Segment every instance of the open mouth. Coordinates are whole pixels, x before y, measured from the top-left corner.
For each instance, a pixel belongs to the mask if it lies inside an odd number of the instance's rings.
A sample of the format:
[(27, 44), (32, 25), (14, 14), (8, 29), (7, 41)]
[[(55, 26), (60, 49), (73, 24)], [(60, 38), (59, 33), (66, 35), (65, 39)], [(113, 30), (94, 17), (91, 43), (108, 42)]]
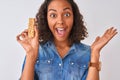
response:
[(64, 28), (56, 28), (57, 34), (60, 36), (64, 36), (66, 31), (66, 29)]

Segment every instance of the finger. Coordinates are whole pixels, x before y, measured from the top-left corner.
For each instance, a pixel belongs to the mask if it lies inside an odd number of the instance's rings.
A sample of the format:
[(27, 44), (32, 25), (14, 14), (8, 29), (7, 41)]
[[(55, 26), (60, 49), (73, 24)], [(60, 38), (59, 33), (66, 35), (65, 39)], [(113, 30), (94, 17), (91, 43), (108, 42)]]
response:
[(18, 42), (20, 42), (27, 39), (28, 38), (27, 33), (22, 33), (20, 34), (16, 37)]
[(113, 33), (118, 33), (117, 30), (118, 29), (114, 29)]
[(17, 35), (16, 38), (16, 39), (19, 43), (20, 39), (19, 36), (21, 35)]
[(107, 29), (105, 32), (103, 36), (111, 34), (114, 28), (115, 27), (110, 27), (112, 28)]
[(17, 38), (17, 40), (21, 45), (22, 41), (20, 37), (21, 35), (22, 34), (17, 35), (16, 40)]
[(21, 36), (23, 38), (27, 38), (28, 36), (28, 29), (26, 29), (19, 35), (21, 39)]
[(95, 40), (95, 42), (99, 40), (100, 38), (98, 35)]
[(116, 28), (112, 33), (111, 36), (112, 34), (112, 38), (113, 37), (118, 33)]
[(118, 33), (115, 28), (113, 32), (110, 32), (112, 33), (107, 36), (109, 37), (108, 40), (109, 41)]
[(35, 17), (35, 22), (34, 26), (38, 26), (37, 19)]
[(108, 31), (108, 34), (110, 34), (114, 28), (115, 27), (111, 27)]
[(97, 42), (100, 38), (101, 37), (97, 36), (94, 42), (93, 43), (93, 44)]
[(22, 33), (21, 36), (23, 39), (27, 39), (28, 37), (28, 33)]
[(105, 35), (109, 33), (109, 29), (107, 29), (104, 34)]
[(109, 34), (108, 34), (111, 38), (117, 34), (117, 28), (116, 30), (113, 26), (112, 28), (110, 28)]
[(37, 27), (37, 26), (34, 27), (35, 33), (35, 37), (39, 37), (39, 31)]
[(117, 29), (112, 29), (111, 32), (111, 34), (115, 34), (113, 33), (117, 32)]
[(35, 25), (34, 29), (36, 33), (36, 35), (37, 37), (39, 33), (37, 20), (35, 17)]

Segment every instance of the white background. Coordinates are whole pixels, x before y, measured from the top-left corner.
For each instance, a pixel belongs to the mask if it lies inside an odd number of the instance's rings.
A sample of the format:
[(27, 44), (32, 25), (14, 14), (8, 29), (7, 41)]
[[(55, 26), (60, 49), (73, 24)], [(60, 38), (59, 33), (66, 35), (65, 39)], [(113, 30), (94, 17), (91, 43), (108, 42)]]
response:
[[(28, 18), (31, 17), (35, 17), (36, 14), (40, 5), (43, 1), (44, 0), (0, 0), (0, 80), (18, 80), (20, 76), (21, 72), (22, 65), (25, 54), (25, 52), (18, 42), (17, 44), (16, 37), (16, 35), (20, 33), (22, 31), (27, 28), (28, 22)], [(120, 4), (120, 0), (75, 0), (79, 6), (80, 9), (82, 14), (83, 14), (89, 34), (89, 37), (83, 41), (85, 43), (90, 45), (94, 40), (96, 36), (100, 35), (101, 36), (106, 29), (112, 26), (116, 26), (114, 27), (117, 28), (119, 33), (102, 49), (101, 53), (102, 69), (100, 73), (100, 76), (101, 80), (120, 80), (119, 74), (120, 70), (120, 46)]]

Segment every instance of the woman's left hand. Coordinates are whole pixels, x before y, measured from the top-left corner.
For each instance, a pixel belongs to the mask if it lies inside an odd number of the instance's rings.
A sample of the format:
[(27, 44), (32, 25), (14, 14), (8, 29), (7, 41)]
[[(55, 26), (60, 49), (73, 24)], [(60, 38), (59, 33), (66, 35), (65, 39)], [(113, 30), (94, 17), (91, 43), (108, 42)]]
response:
[[(92, 56), (97, 56), (99, 59), (99, 55), (101, 49), (114, 37), (117, 33), (117, 29), (114, 29), (112, 26), (111, 28), (106, 30), (104, 34), (100, 37), (98, 36), (91, 46), (91, 50), (92, 54), (91, 52)], [(97, 52), (98, 54), (96, 54)]]

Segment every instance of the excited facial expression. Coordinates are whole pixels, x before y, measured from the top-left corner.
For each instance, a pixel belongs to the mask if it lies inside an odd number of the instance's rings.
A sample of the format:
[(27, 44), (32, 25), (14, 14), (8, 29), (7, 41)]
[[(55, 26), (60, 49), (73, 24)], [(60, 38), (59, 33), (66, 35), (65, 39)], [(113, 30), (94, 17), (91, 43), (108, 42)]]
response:
[(73, 25), (73, 13), (71, 5), (66, 1), (68, 0), (54, 0), (52, 1), (51, 1), (48, 7), (47, 18), (49, 27), (53, 35), (55, 40), (60, 41), (67, 41), (71, 30)]

